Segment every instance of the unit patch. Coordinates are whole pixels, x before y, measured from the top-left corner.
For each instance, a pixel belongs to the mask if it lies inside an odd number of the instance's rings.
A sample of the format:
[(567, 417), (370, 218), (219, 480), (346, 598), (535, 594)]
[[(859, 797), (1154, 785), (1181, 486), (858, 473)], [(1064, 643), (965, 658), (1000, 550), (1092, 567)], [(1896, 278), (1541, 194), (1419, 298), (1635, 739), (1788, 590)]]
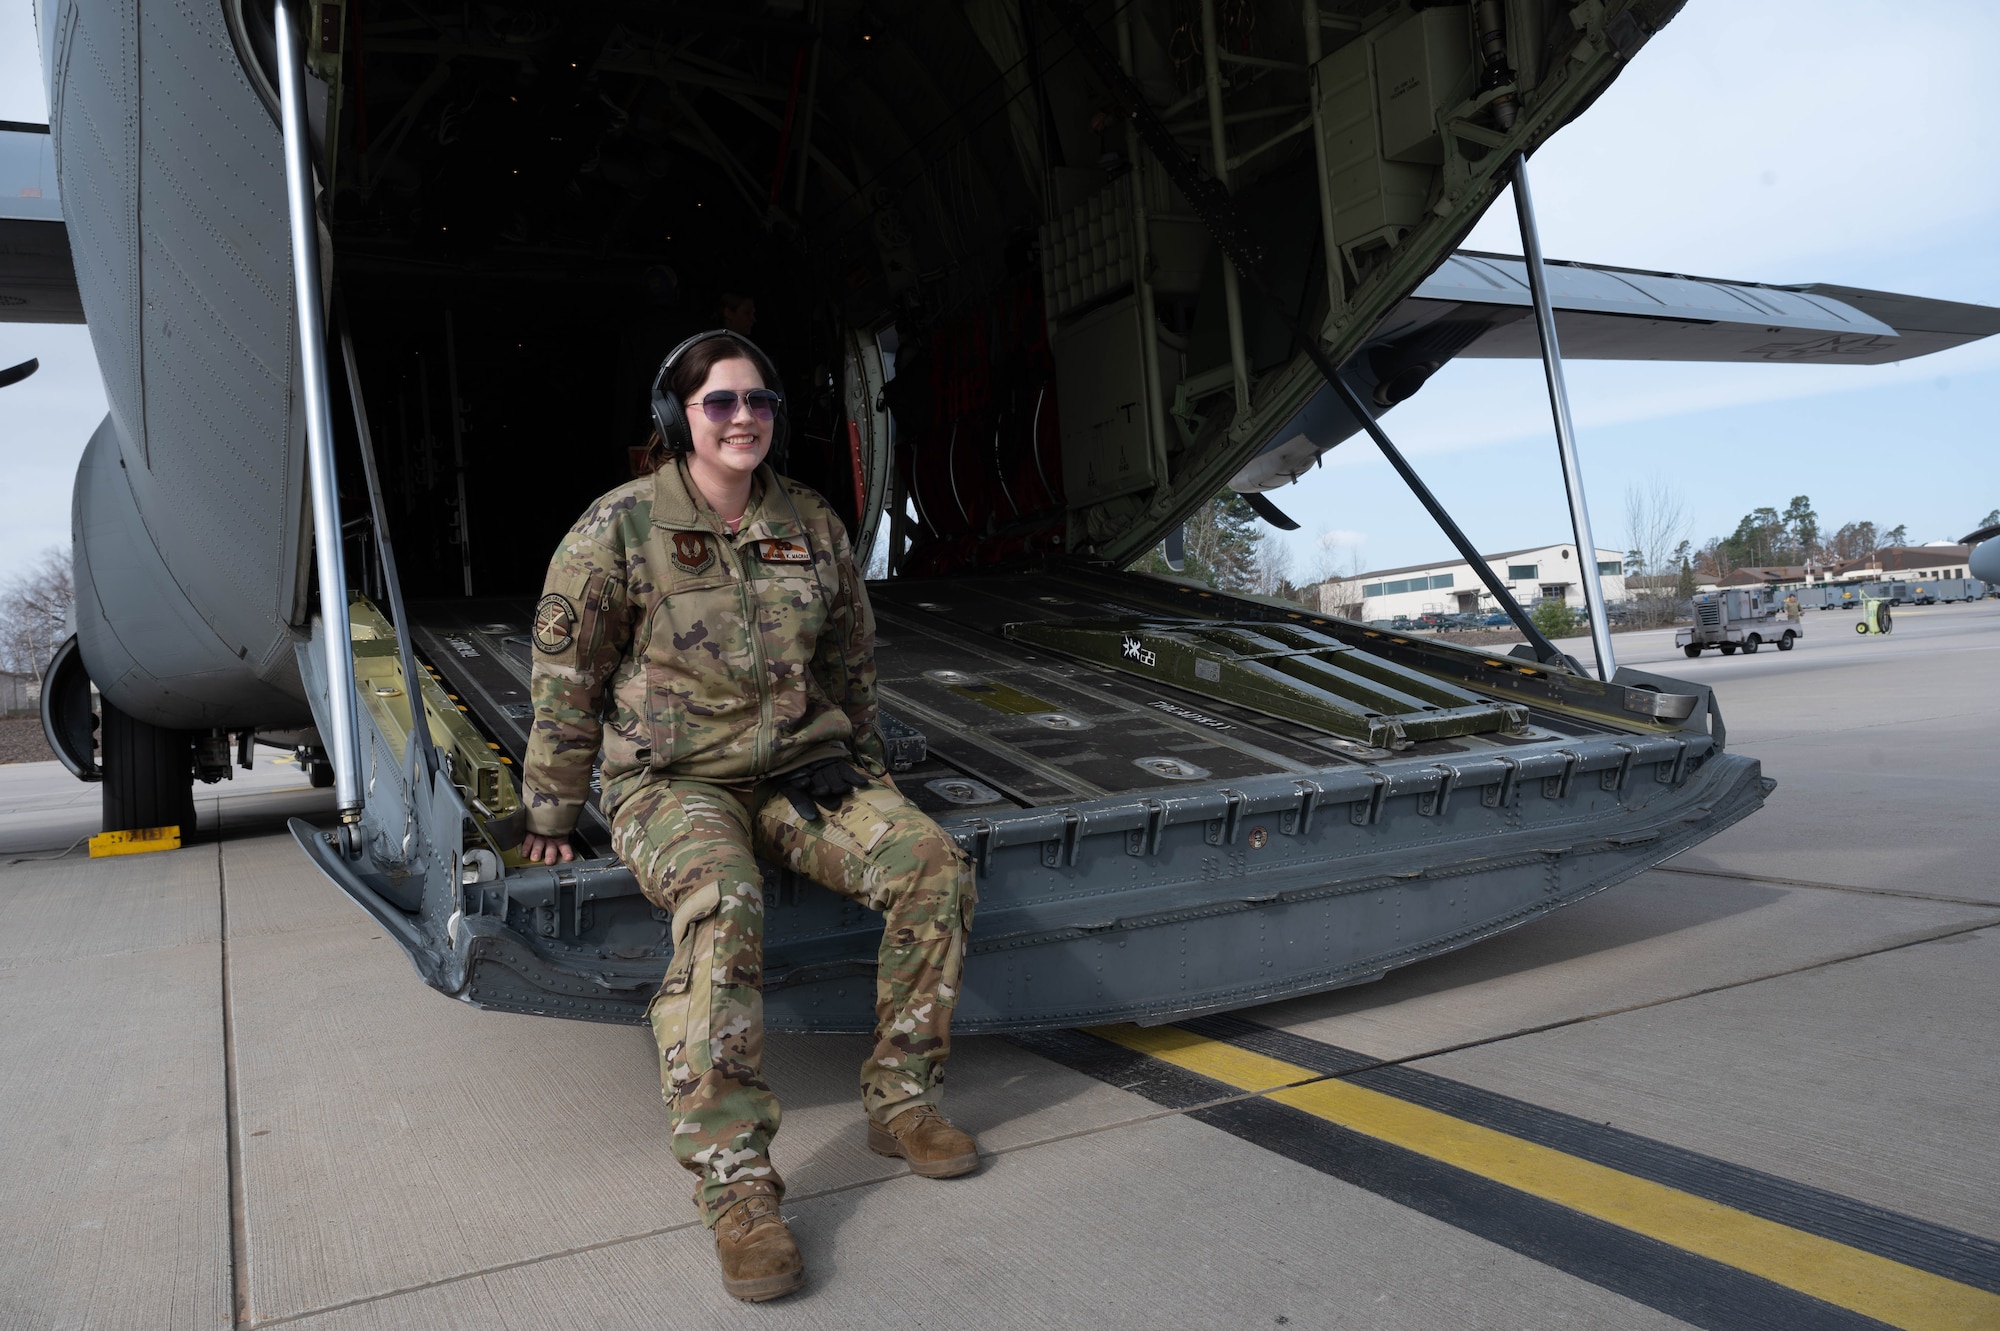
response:
[(714, 563), (715, 556), (706, 535), (696, 532), (676, 532), (673, 537), (672, 563), (683, 572), (693, 574), (703, 572)]
[(809, 546), (795, 541), (780, 539), (761, 539), (754, 542), (752, 547), (756, 557), (761, 561), (771, 563), (784, 563), (807, 564), (812, 563), (812, 553)]
[(531, 634), (539, 651), (551, 654), (561, 653), (572, 645), (578, 620), (576, 609), (568, 598), (558, 593), (549, 592), (538, 603)]

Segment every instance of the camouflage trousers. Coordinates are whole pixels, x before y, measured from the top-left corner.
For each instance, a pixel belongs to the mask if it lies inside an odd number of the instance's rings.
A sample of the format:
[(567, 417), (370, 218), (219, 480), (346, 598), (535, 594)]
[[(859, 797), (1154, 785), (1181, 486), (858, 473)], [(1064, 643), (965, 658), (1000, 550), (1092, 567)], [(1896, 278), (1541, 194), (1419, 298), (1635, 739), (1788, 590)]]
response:
[(899, 792), (879, 782), (855, 791), (836, 809), (808, 822), (766, 784), (746, 793), (703, 781), (675, 780), (647, 786), (619, 805), (612, 818), (615, 846), (651, 902), (673, 912), (674, 959), (648, 1014), (658, 1046), (675, 1156), (696, 1177), (695, 1200), (709, 1227), (735, 1202), (759, 1192), (782, 1198), (783, 1184), (768, 1155), (781, 1110), (762, 1073), (762, 951), (765, 903), (757, 858), (775, 862), (886, 916), (877, 977), (875, 1043), (860, 1073), (862, 1104), (877, 1123), (938, 1098), (976, 894), (971, 869), (951, 838)]

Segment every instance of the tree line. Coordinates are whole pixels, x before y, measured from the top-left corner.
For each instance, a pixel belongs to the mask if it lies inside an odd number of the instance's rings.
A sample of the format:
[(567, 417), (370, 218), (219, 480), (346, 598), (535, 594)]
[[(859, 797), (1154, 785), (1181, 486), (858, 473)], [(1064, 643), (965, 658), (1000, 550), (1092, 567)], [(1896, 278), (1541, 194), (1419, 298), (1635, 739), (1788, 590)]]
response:
[(0, 671), (41, 676), (62, 641), (74, 596), (70, 553), (66, 548), (51, 545), (25, 573), (14, 576), (0, 590)]

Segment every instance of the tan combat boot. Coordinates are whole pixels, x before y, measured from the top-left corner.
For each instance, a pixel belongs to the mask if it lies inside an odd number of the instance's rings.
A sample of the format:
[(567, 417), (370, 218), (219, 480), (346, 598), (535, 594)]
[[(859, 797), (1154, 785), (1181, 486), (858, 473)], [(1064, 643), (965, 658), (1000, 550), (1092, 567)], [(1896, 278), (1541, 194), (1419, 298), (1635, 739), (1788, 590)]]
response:
[(944, 1118), (933, 1105), (924, 1104), (895, 1116), (886, 1126), (869, 1121), (868, 1146), (878, 1154), (906, 1158), (913, 1173), (930, 1178), (954, 1177), (973, 1172), (979, 1163), (975, 1140)]
[(762, 1193), (746, 1198), (727, 1209), (715, 1227), (715, 1241), (726, 1293), (744, 1301), (763, 1301), (781, 1297), (802, 1287), (804, 1280), (801, 1255), (780, 1213), (778, 1200)]

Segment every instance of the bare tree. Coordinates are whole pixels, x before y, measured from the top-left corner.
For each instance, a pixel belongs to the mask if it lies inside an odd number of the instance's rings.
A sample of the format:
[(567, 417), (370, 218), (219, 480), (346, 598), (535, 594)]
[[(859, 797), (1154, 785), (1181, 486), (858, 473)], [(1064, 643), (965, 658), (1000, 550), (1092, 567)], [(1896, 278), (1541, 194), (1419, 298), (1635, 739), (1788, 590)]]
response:
[(59, 545), (47, 548), (28, 572), (14, 576), (0, 592), (0, 670), (41, 675), (61, 642), (74, 598), (74, 588), (70, 552)]
[(1302, 583), (1309, 593), (1304, 599), (1311, 609), (1342, 618), (1357, 619), (1363, 609), (1362, 580), (1366, 565), (1358, 544), (1350, 540), (1332, 540), (1334, 532), (1321, 537), (1321, 546)]
[(1282, 539), (1266, 539), (1259, 542), (1255, 551), (1251, 590), (1260, 595), (1290, 599), (1296, 591), (1292, 580), (1293, 560), (1290, 548)]
[(1681, 561), (1675, 556), (1689, 538), (1690, 522), (1683, 496), (1664, 476), (1656, 474), (1643, 482), (1629, 486), (1625, 493), (1625, 517), (1628, 551), (1628, 588), (1640, 624), (1664, 624), (1672, 621), (1676, 601), (1675, 592)]

